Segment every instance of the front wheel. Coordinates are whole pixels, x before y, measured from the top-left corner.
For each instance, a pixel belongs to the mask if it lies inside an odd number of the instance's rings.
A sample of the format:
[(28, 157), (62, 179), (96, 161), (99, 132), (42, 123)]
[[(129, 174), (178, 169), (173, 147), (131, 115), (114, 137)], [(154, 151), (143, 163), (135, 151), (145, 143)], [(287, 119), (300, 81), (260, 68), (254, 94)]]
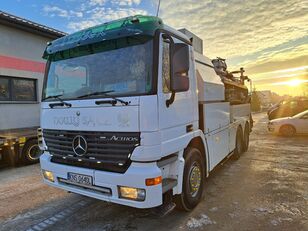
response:
[(283, 125), (280, 129), (279, 131), (281, 135), (288, 137), (291, 137), (295, 135), (296, 133), (296, 131), (294, 127), (290, 125)]
[(190, 211), (201, 201), (203, 193), (204, 183), (205, 170), (204, 163), (201, 153), (198, 149), (194, 148), (187, 148), (184, 155), (185, 161), (183, 181), (183, 190), (181, 195), (176, 195), (176, 202), (177, 208), (186, 211)]

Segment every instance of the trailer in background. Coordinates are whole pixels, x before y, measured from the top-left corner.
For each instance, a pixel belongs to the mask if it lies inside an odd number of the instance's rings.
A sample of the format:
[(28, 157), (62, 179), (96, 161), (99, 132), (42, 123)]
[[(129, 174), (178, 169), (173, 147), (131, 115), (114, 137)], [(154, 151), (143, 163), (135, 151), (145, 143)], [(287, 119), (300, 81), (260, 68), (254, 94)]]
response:
[(0, 131), (0, 166), (14, 166), (18, 165), (27, 164), (38, 163), (41, 152), (38, 145), (37, 131), (37, 127), (29, 127), (31, 128), (16, 129), (6, 130)]
[(65, 33), (8, 13), (0, 11), (0, 108), (1, 113), (0, 120), (0, 165), (9, 165), (13, 166), (22, 163), (34, 163), (38, 161), (34, 154), (38, 151), (37, 142), (37, 126), (39, 125), (40, 105), (42, 88), (44, 76), (45, 62), (42, 58), (42, 54), (45, 48), (47, 42), (65, 35)]

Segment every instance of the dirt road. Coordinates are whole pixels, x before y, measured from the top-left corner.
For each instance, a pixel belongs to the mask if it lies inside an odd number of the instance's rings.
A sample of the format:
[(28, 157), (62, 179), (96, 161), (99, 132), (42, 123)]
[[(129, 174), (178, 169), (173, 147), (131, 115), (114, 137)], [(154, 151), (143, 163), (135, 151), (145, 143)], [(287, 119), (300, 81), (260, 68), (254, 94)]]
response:
[(12, 169), (6, 169), (0, 170), (0, 230), (123, 230), (175, 230), (283, 230), (308, 230), (308, 137), (302, 137), (286, 138), (273, 136), (267, 133), (265, 114), (254, 114), (255, 125), (251, 138), (249, 150), (237, 161), (229, 160), (213, 172), (207, 180), (205, 188), (205, 197), (203, 202), (191, 213), (180, 212), (176, 210), (162, 219), (153, 214), (151, 210), (140, 210), (108, 203), (65, 192), (42, 184), (38, 165), (29, 166)]

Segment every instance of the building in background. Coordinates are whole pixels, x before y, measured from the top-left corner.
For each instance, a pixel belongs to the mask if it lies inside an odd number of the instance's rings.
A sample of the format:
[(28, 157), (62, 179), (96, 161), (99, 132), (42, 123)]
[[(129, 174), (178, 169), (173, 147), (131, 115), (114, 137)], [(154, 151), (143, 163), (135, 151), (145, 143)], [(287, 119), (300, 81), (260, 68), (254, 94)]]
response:
[(30, 127), (34, 127), (39, 125), (39, 103), (41, 99), (41, 93), (42, 89), (45, 65), (45, 61), (42, 59), (42, 55), (48, 41), (64, 36), (65, 33), (4, 12), (0, 11), (0, 130), (25, 128)]
[(37, 162), (41, 152), (39, 151), (36, 128), (39, 126), (39, 121), (40, 109), (39, 104), (41, 98), (45, 66), (45, 61), (41, 58), (47, 43), (66, 34), (56, 30), (10, 14), (0, 11), (0, 166), (7, 165), (14, 166), (21, 163), (28, 164)]

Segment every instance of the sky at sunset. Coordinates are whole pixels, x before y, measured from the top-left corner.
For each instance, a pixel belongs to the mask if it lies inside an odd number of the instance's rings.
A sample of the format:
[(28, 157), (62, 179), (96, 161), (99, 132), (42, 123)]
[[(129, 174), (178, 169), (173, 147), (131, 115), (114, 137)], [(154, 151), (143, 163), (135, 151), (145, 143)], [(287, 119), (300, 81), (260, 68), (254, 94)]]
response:
[[(273, 0), (269, 1), (259, 0), (224, 0), (204, 0), (200, 1), (188, 0), (161, 0), (161, 6), (159, 15), (165, 23), (178, 29), (185, 27), (203, 39), (205, 55), (211, 58), (220, 57), (226, 58), (231, 70), (244, 66), (252, 79), (257, 90), (273, 90), (281, 95), (285, 94), (298, 95), (308, 93), (308, 0)], [(5, 0), (0, 2), (0, 10), (70, 33), (81, 29), (115, 19), (137, 14), (150, 15), (155, 15), (158, 1), (154, 0), (64, 0), (60, 1), (32, 0)]]

